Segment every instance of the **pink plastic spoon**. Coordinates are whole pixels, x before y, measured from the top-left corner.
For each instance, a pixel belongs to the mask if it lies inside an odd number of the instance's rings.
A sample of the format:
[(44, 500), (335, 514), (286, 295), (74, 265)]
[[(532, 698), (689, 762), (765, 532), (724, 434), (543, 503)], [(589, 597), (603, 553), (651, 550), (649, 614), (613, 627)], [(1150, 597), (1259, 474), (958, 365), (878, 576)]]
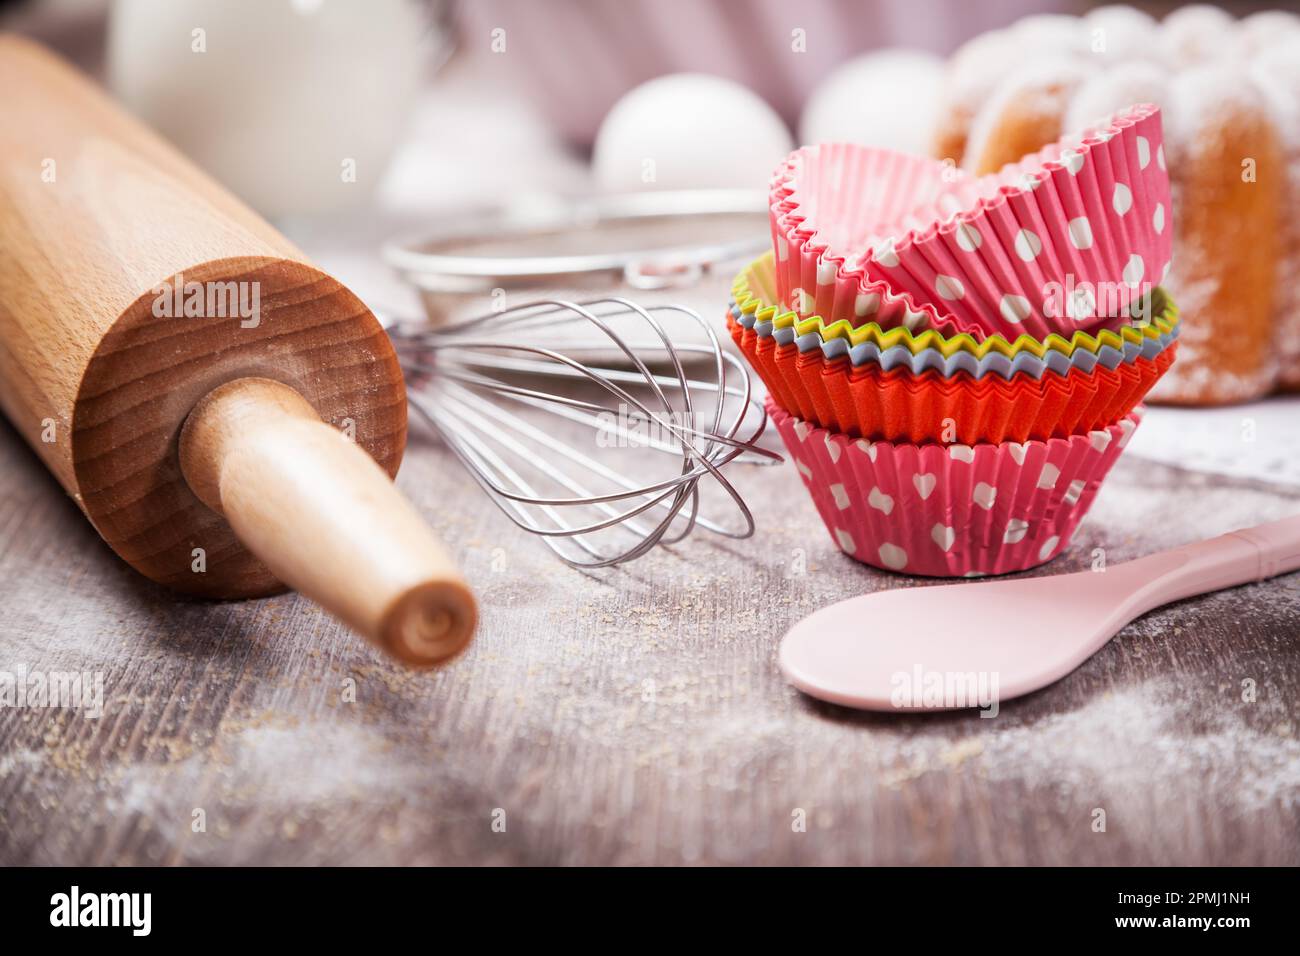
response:
[(787, 680), (806, 694), (841, 705), (870, 710), (940, 710), (989, 706), (1048, 686), (1081, 665), (1126, 624), (1156, 607), (1192, 596), (1267, 578), (1300, 568), (1300, 518), (1296, 516), (1165, 551), (1097, 571), (885, 591), (854, 597), (817, 611), (795, 625), (782, 640), (778, 660)]

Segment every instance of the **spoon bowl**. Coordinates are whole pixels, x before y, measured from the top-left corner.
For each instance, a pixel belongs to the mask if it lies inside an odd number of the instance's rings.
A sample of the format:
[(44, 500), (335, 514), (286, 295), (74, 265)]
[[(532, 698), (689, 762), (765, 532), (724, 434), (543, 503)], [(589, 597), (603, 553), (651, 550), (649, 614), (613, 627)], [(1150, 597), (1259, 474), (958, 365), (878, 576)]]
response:
[(839, 705), (870, 710), (941, 710), (990, 706), (1043, 688), (1076, 669), (1130, 621), (1152, 609), (1186, 597), (1271, 577), (1300, 567), (1300, 516), (1223, 535), (1096, 571), (891, 590), (854, 597), (819, 610), (796, 624), (782, 639), (777, 660), (788, 681), (807, 694)]

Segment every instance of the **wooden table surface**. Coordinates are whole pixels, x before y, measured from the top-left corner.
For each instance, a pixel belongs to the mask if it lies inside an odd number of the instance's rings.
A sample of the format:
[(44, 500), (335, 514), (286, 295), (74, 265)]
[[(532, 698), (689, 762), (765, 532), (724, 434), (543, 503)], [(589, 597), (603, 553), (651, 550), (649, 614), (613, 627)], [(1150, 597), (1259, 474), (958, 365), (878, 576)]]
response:
[[(782, 514), (762, 510), (758, 535), (738, 543), (700, 536), (612, 573), (585, 575), (560, 566), (540, 544), (517, 533), (433, 440), (415, 435), (399, 481), (458, 552), (483, 601), (483, 626), (470, 654), (440, 673), (414, 674), (388, 662), (295, 594), (242, 604), (182, 601), (141, 579), (109, 551), (8, 425), (0, 428), (0, 670), (103, 671), (106, 712), (97, 720), (71, 710), (0, 707), (0, 863), (157, 864), (649, 863), (1296, 864), (1300, 858), (1300, 575), (1185, 602), (1143, 618), (1057, 686), (1003, 705), (998, 717), (869, 715), (820, 704), (788, 688), (774, 665), (775, 644), (789, 624), (827, 602), (867, 590), (918, 583), (869, 570), (835, 552), (790, 466), (740, 471), (739, 485), (753, 502), (789, 501)], [(1128, 456), (1121, 460), (1070, 550), (1043, 573), (1081, 569), (1098, 546), (1114, 561), (1297, 510), (1297, 488), (1185, 471)], [(1253, 703), (1242, 700), (1245, 680), (1257, 688)], [(802, 548), (808, 571), (791, 573)]]
[[(920, 583), (867, 569), (836, 552), (790, 466), (737, 471), (737, 483), (759, 510), (759, 533), (742, 543), (701, 536), (611, 573), (586, 575), (562, 567), (541, 544), (516, 531), (436, 442), (415, 434), (398, 482), (455, 548), (482, 601), (482, 628), (470, 653), (441, 673), (413, 674), (385, 660), (297, 595), (228, 604), (186, 602), (144, 581), (109, 551), (11, 428), (0, 422), (0, 671), (102, 671), (107, 695), (101, 719), (66, 710), (0, 707), (0, 864), (775, 863), (1300, 863), (1300, 576), (1292, 575), (1167, 607), (1137, 622), (1080, 669), (1050, 689), (1002, 705), (998, 717), (869, 715), (820, 704), (788, 688), (775, 668), (775, 646), (788, 625), (826, 603), (869, 590)], [(1041, 574), (1082, 569), (1100, 546), (1110, 563), (1300, 510), (1300, 483), (1184, 470), (1138, 457), (1140, 430), (1068, 551)], [(503, 97), (488, 105), (482, 76), (452, 72), (432, 90), (397, 170), (392, 209), (417, 206), (432, 170), (457, 179), (456, 199), (498, 194), (503, 157), (521, 156), (509, 179), (517, 188), (578, 189), (587, 172)], [(319, 262), (374, 302), (388, 302), (373, 250), (397, 225), (384, 221), (369, 234), (357, 225), (294, 237)], [(1294, 462), (1300, 441), (1270, 445)], [(474, 126), (475, 136), (445, 137), (445, 129)], [(714, 315), (722, 302), (716, 289), (705, 298)]]

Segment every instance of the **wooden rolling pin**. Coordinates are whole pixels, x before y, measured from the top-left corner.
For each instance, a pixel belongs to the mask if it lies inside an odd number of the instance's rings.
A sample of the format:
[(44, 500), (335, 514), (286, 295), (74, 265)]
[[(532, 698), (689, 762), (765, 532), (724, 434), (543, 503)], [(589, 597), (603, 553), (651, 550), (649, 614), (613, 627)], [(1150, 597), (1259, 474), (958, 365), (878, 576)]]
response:
[(407, 438), (403, 377), (390, 342), (371, 312), (340, 283), (314, 268), (293, 245), (62, 61), (30, 41), (0, 37), (0, 407), (118, 555), (151, 580), (190, 594), (220, 598), (257, 597), (291, 586), (315, 600), (383, 649), (415, 666), (448, 660), (468, 643), (477, 621), (474, 597), (436, 537), (392, 484)]

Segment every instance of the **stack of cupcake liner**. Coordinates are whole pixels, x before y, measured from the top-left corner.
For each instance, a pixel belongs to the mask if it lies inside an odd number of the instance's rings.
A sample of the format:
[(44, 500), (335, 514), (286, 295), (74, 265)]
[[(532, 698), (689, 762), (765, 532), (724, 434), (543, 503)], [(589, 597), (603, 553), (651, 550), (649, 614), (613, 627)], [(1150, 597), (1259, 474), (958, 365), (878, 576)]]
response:
[(950, 338), (931, 331), (915, 335), (904, 328), (883, 331), (876, 325), (828, 328), (817, 318), (796, 321), (795, 313), (780, 314), (762, 298), (771, 276), (771, 254), (748, 266), (736, 281), (727, 322), (733, 339), (764, 381), (779, 406), (796, 416), (857, 437), (917, 443), (936, 438), (965, 443), (1040, 440), (1089, 431), (1117, 421), (1135, 407), (1173, 361), (1178, 324), (1176, 309), (1160, 289), (1151, 295), (1152, 319), (1139, 326), (1130, 324), (1092, 334), (1076, 331), (1069, 340), (1055, 334), (1043, 342), (1023, 335), (1012, 343), (997, 335), (978, 341), (967, 333)]
[(1156, 283), (1170, 260), (1169, 180), (1165, 169), (1158, 108), (1137, 105), (1095, 129), (1067, 138), (990, 177), (967, 180), (945, 165), (880, 149), (836, 144), (800, 149), (778, 168), (770, 195), (774, 250), (748, 266), (735, 281), (727, 317), (729, 333), (768, 387), (770, 413), (835, 543), (846, 553), (873, 566), (911, 574), (949, 576), (1008, 573), (1044, 563), (1062, 551), (1141, 417), (1139, 402), (1175, 360), (1178, 310)]

